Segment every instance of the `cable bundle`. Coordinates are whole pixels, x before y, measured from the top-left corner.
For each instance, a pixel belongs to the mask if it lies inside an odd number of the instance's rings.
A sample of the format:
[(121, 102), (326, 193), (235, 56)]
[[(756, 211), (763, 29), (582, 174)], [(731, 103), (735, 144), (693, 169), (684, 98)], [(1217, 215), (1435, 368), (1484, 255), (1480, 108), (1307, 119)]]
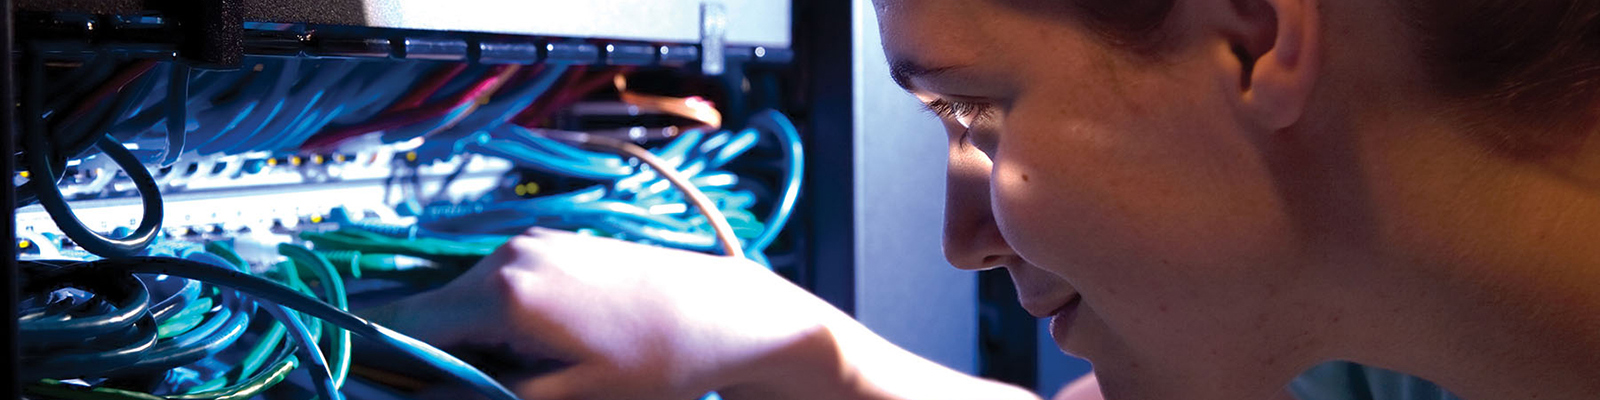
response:
[[(25, 100), (25, 153), (14, 155), (31, 172), (17, 207), (38, 201), (65, 234), (90, 254), (51, 247), (50, 254), (97, 261), (24, 260), (23, 302), (19, 320), (26, 392), (33, 396), (76, 399), (244, 399), (263, 393), (302, 367), (309, 371), (321, 399), (337, 399), (350, 367), (349, 343), (352, 332), (385, 343), (452, 373), (491, 398), (514, 398), (496, 383), (447, 354), (348, 314), (344, 278), (390, 278), (470, 263), (529, 226), (558, 227), (758, 260), (787, 223), (798, 196), (803, 157), (796, 128), (777, 111), (751, 117), (752, 128), (735, 131), (688, 129), (653, 150), (601, 135), (541, 128), (553, 113), (612, 80), (616, 74), (554, 64), (533, 67), (265, 58), (246, 61), (255, 67), (237, 71), (193, 71), (176, 63), (118, 59), (102, 53), (48, 88), (31, 90)], [(216, 241), (203, 247), (160, 241), (163, 181), (157, 181), (145, 164), (173, 166), (187, 155), (324, 152), (371, 142), (417, 142), (415, 164), (471, 153), (503, 158), (526, 170), (598, 182), (595, 186), (562, 194), (510, 200), (492, 196), (467, 204), (434, 204), (420, 211), (417, 224), (389, 225), (340, 215), (333, 218), (343, 230), (299, 233), (316, 250), (285, 243), (276, 250), (290, 261), (252, 268), (228, 246)], [(115, 238), (94, 231), (75, 216), (59, 186), (66, 179), (68, 166), (92, 156), (91, 147), (123, 169), (140, 194), (145, 211), (139, 226)], [(782, 188), (765, 220), (751, 213), (758, 200), (726, 166), (770, 136), (784, 156)], [(623, 97), (708, 121), (721, 120), (704, 100), (630, 95), (615, 81)], [(45, 82), (43, 63), (34, 62), (25, 70), (29, 82)], [(116, 174), (97, 177), (102, 189)]]
[[(303, 360), (307, 359), (321, 399), (337, 399), (349, 366), (348, 336), (352, 333), (372, 339), (441, 369), (490, 398), (513, 399), (517, 398), (488, 376), (440, 350), (347, 313), (339, 302), (342, 289), (330, 275), (319, 276), (334, 305), (308, 296), (303, 286), (298, 289), (237, 269), (189, 259), (169, 257), (132, 257), (85, 262), (69, 261), (23, 261), (30, 278), (21, 285), (25, 296), (22, 320), (24, 379), (37, 380), (24, 389), (30, 395), (75, 399), (240, 399), (252, 397), (281, 380)], [(251, 315), (257, 306), (276, 321), (236, 367), (212, 381), (178, 390), (168, 386), (170, 374), (149, 383), (157, 362), (200, 364), (202, 359), (179, 358), (175, 355), (197, 353), (213, 358), (238, 338), (233, 322)], [(166, 300), (151, 305), (151, 292), (139, 281), (153, 275), (193, 279), (168, 298), (188, 299), (191, 282), (206, 282), (229, 304), (186, 332), (162, 339), (161, 325), (183, 325), (183, 310), (161, 316)], [(330, 361), (315, 344), (324, 337), (332, 337), (334, 356)], [(292, 259), (316, 259), (315, 254), (286, 249)], [(64, 379), (95, 381), (96, 385), (69, 384)], [(223, 256), (201, 256), (217, 263)], [(283, 347), (285, 333), (294, 343)], [(65, 346), (68, 340), (80, 341), (79, 345)], [(227, 254), (226, 249), (214, 246), (212, 250)], [(142, 384), (149, 389), (125, 387)]]
[[(420, 218), (420, 226), (426, 231), (459, 234), (513, 234), (532, 226), (593, 230), (674, 247), (706, 251), (718, 247), (706, 218), (689, 212), (684, 192), (671, 190), (672, 185), (654, 169), (633, 167), (621, 157), (585, 150), (548, 136), (556, 132), (506, 126), (496, 131), (496, 136), (484, 135), (466, 149), (509, 159), (520, 165), (561, 175), (608, 180), (612, 183), (567, 193), (522, 200), (428, 207)], [(803, 155), (795, 127), (780, 113), (770, 111), (757, 114), (751, 121), (756, 128), (708, 135), (698, 130), (690, 130), (651, 152), (668, 167), (687, 177), (693, 185), (716, 203), (718, 210), (727, 216), (737, 235), (756, 254), (772, 243), (787, 221), (798, 198), (800, 179), (803, 173)], [(738, 181), (737, 175), (717, 170), (753, 147), (765, 132), (776, 138), (784, 155), (785, 167), (781, 193), (764, 225), (748, 211), (756, 199), (750, 192), (732, 189)]]

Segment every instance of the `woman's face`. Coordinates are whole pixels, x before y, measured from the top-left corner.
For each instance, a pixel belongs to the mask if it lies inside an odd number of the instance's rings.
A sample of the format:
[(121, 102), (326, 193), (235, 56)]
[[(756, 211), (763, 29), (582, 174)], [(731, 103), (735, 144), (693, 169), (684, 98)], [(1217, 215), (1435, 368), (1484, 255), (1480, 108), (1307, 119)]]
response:
[[(1093, 362), (1106, 393), (1111, 399), (1210, 398), (1243, 399), (1267, 395), (1308, 365), (1307, 356), (1318, 344), (1313, 319), (1338, 317), (1301, 297), (1297, 272), (1311, 257), (1278, 186), (1285, 178), (1276, 167), (1294, 162), (1272, 159), (1275, 136), (1241, 124), (1236, 99), (1240, 94), (1239, 59), (1222, 40), (1178, 38), (1159, 59), (1140, 57), (1088, 29), (1069, 7), (1041, 5), (1052, 1), (1004, 1), (901, 0), (877, 3), (886, 50), (896, 74), (908, 90), (944, 117), (950, 145), (945, 245), (949, 260), (961, 269), (1006, 268), (1015, 280), (1023, 306), (1036, 316), (1055, 315), (1051, 330), (1059, 347)], [(1180, 25), (1192, 10), (1180, 3), (1172, 16)]]

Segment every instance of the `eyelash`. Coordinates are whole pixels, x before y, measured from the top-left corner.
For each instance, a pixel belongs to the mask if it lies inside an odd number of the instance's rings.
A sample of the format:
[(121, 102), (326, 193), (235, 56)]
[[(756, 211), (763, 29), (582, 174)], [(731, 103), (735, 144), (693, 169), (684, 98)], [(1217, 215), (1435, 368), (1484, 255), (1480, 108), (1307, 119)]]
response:
[(935, 99), (924, 104), (927, 109), (941, 118), (954, 121), (964, 127), (960, 140), (965, 141), (969, 138), (972, 125), (991, 116), (993, 108), (989, 104), (969, 102), (951, 101), (944, 99)]
[(931, 111), (941, 117), (956, 121), (968, 128), (977, 121), (983, 120), (992, 114), (992, 108), (989, 104), (969, 102), (951, 101), (944, 99), (936, 99), (926, 103), (926, 107)]

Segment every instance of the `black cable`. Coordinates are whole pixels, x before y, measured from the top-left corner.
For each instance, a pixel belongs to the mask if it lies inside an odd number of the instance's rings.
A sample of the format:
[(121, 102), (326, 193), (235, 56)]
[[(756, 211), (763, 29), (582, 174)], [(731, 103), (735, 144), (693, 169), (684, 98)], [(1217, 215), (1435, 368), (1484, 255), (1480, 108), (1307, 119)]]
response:
[[(113, 60), (103, 59), (111, 57), (104, 51), (97, 51), (88, 58), (84, 59), (79, 67), (60, 77), (57, 84), (50, 86), (47, 90), (53, 97), (46, 105), (45, 113), (54, 114), (65, 111), (75, 102), (71, 101), (77, 99), (92, 91), (96, 85), (114, 73), (117, 63)], [(42, 81), (30, 83), (42, 85), (46, 83)]]
[[(34, 380), (46, 378), (63, 379), (101, 376), (139, 361), (146, 352), (156, 344), (158, 337), (158, 331), (154, 320), (146, 312), (133, 325), (131, 334), (111, 334), (109, 340), (97, 340), (82, 344), (71, 349), (53, 349), (49, 351), (41, 351), (42, 355), (30, 357), (24, 351), (20, 361), (29, 368), (19, 370), (19, 378), (23, 380)], [(119, 345), (113, 344), (116, 348), (104, 349), (101, 344), (108, 341)]]
[[(189, 260), (164, 257), (127, 257), (101, 260), (75, 265), (54, 279), (73, 279), (83, 275), (113, 273), (136, 274), (163, 274), (202, 281), (221, 286), (226, 286), (273, 304), (262, 304), (267, 307), (281, 305), (326, 321), (356, 334), (390, 346), (442, 370), (480, 393), (492, 398), (511, 400), (518, 399), (515, 395), (487, 375), (448, 353), (368, 321), (270, 280), (238, 271)], [(48, 281), (31, 282), (29, 287), (52, 284)]]
[[(102, 134), (96, 145), (129, 175), (139, 192), (144, 208), (144, 214), (137, 229), (125, 238), (109, 238), (88, 228), (74, 213), (55, 184), (45, 180), (29, 181), (39, 201), (60, 229), (83, 249), (103, 257), (127, 256), (139, 253), (158, 237), (163, 217), (163, 206), (157, 183), (140, 161), (125, 147), (109, 135)], [(51, 165), (48, 158), (41, 156), (51, 154), (52, 148), (49, 138), (42, 135), (27, 135), (25, 139), (29, 145), (28, 166), (34, 173), (44, 176), (56, 176), (55, 166)]]
[(174, 163), (185, 149), (186, 144), (187, 103), (189, 95), (189, 75), (190, 68), (181, 61), (172, 61), (171, 66), (171, 76), (168, 82), (169, 91), (166, 97), (172, 101), (168, 101), (167, 133), (167, 146), (164, 157), (160, 165), (169, 166)]
[(242, 336), (249, 324), (250, 313), (245, 304), (248, 300), (243, 299), (231, 291), (225, 289), (223, 305), (229, 310), (225, 320), (212, 316), (220, 320), (216, 328), (195, 337), (186, 334), (172, 340), (165, 341), (150, 349), (135, 363), (124, 369), (118, 371), (118, 375), (163, 371), (197, 362), (222, 350)]
[[(140, 281), (131, 275), (120, 275), (75, 281), (73, 285), (90, 289), (92, 293), (103, 297), (116, 308), (115, 312), (89, 317), (73, 317), (66, 315), (25, 315), (19, 318), (19, 337), (21, 341), (41, 344), (48, 343), (68, 343), (80, 341), (87, 338), (109, 334), (133, 325), (142, 316), (147, 314), (150, 300), (148, 292)], [(36, 263), (24, 263), (24, 272), (46, 279), (56, 271), (42, 270)], [(33, 293), (44, 297), (69, 285), (62, 284), (48, 287), (39, 291), (23, 291), (24, 295)], [(25, 279), (23, 285), (33, 286)]]

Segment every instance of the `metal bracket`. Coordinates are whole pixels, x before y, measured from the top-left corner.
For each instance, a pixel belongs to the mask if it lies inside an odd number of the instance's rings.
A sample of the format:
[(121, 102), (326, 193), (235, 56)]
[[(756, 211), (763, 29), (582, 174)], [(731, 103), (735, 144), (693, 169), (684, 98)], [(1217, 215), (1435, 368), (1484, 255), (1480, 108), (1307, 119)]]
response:
[(721, 75), (725, 70), (725, 39), (728, 20), (726, 8), (723, 4), (714, 2), (701, 3), (700, 43), (702, 72), (707, 75)]

